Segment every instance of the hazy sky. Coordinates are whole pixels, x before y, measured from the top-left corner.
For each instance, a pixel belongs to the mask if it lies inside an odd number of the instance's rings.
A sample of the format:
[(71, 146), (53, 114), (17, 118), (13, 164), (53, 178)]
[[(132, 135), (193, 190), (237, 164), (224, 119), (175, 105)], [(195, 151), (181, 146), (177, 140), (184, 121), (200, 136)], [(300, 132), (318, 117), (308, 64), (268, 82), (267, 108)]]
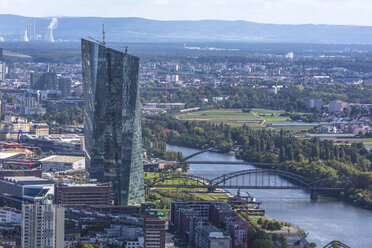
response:
[(0, 0), (0, 14), (14, 14), (43, 17), (50, 16), (94, 16), (117, 17), (141, 17), (162, 20), (189, 20), (212, 19), (235, 20), (244, 20), (257, 22), (270, 23), (302, 24), (306, 23), (323, 24), (344, 24), (367, 25), (372, 26), (372, 0)]

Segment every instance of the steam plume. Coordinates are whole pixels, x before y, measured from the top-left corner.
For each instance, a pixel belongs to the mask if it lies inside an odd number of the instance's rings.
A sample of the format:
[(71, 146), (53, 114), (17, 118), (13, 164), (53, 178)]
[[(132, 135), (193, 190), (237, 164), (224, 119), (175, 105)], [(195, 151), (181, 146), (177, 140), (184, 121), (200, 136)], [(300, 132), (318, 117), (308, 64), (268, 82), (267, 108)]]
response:
[(58, 21), (58, 19), (56, 18), (52, 18), (52, 19), (48, 27), (48, 29), (55, 29), (57, 25)]

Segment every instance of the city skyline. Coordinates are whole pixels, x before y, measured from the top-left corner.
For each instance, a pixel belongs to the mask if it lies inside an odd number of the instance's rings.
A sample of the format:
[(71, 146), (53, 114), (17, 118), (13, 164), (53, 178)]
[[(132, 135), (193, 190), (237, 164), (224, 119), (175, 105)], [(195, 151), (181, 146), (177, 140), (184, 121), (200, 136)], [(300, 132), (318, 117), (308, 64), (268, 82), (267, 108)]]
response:
[[(0, 3), (1, 13), (40, 17), (61, 16), (87, 16), (110, 17), (139, 17), (160, 20), (203, 20), (208, 19), (231, 20), (242, 20), (262, 23), (285, 24), (318, 24), (353, 25), (372, 26), (372, 21), (368, 14), (372, 11), (372, 2), (365, 0), (341, 0), (343, 1), (329, 0), (324, 1), (316, 0), (299, 1), (289, 0), (271, 0), (267, 1), (257, 0), (246, 0), (248, 1), (236, 0), (232, 1), (226, 0), (219, 0), (215, 1), (205, 0), (198, 1), (172, 0), (141, 0), (137, 1), (129, 0), (122, 1), (112, 0), (103, 2), (95, 0), (90, 1), (82, 0), (78, 2), (85, 8), (72, 8), (77, 2), (70, 0), (44, 2), (39, 0), (32, 1), (18, 0), (11, 1), (3, 0)], [(39, 6), (39, 8), (34, 8), (34, 6)]]

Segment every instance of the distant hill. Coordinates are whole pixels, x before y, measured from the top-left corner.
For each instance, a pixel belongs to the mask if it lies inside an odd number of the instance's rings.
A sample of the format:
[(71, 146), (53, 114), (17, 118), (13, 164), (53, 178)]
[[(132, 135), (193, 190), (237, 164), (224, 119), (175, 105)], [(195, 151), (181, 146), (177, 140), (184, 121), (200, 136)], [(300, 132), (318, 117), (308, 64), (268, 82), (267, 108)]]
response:
[[(260, 42), (282, 42), (305, 43), (329, 43), (333, 44), (337, 43), (350, 44), (372, 44), (372, 27), (362, 26), (320, 25), (287, 25), (265, 24), (242, 21), (205, 20), (199, 21), (161, 21), (139, 18), (110, 18), (88, 17), (60, 17), (57, 26), (53, 32), (55, 41), (77, 41), (82, 37), (92, 36), (101, 40), (101, 34), (102, 24), (105, 24), (107, 40), (112, 41), (136, 42), (173, 41), (237, 41)], [(27, 27), (29, 37), (33, 37), (33, 28), (34, 18), (12, 15), (0, 15), (0, 40), (11, 40), (22, 39), (25, 30)], [(36, 33), (42, 38), (47, 32), (47, 28), (52, 18), (35, 18)]]

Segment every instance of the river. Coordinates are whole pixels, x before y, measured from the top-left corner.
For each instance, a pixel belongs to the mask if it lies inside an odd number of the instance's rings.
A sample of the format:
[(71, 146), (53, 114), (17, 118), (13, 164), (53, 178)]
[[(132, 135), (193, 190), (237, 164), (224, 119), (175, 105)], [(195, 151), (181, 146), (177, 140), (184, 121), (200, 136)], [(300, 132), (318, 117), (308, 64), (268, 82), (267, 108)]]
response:
[[(332, 240), (338, 240), (348, 245), (353, 248), (372, 248), (372, 211), (361, 209), (340, 201), (328, 197), (320, 196), (316, 202), (311, 201), (309, 192), (302, 190), (263, 190), (248, 190), (259, 201), (263, 202), (261, 206), (266, 210), (266, 216), (283, 221), (290, 222), (304, 229), (306, 233), (309, 232), (308, 241), (317, 243), (317, 247), (322, 247)], [(191, 163), (189, 173), (210, 179), (230, 172), (248, 169), (257, 167), (249, 165), (219, 165), (203, 164), (193, 165)], [(206, 152), (192, 158), (191, 160), (206, 161), (239, 161), (233, 155), (222, 154), (211, 152)], [(182, 152), (185, 157), (200, 150), (176, 146), (168, 145), (167, 149)], [(243, 195), (245, 190), (241, 190)], [(231, 192), (235, 194), (236, 190)]]

